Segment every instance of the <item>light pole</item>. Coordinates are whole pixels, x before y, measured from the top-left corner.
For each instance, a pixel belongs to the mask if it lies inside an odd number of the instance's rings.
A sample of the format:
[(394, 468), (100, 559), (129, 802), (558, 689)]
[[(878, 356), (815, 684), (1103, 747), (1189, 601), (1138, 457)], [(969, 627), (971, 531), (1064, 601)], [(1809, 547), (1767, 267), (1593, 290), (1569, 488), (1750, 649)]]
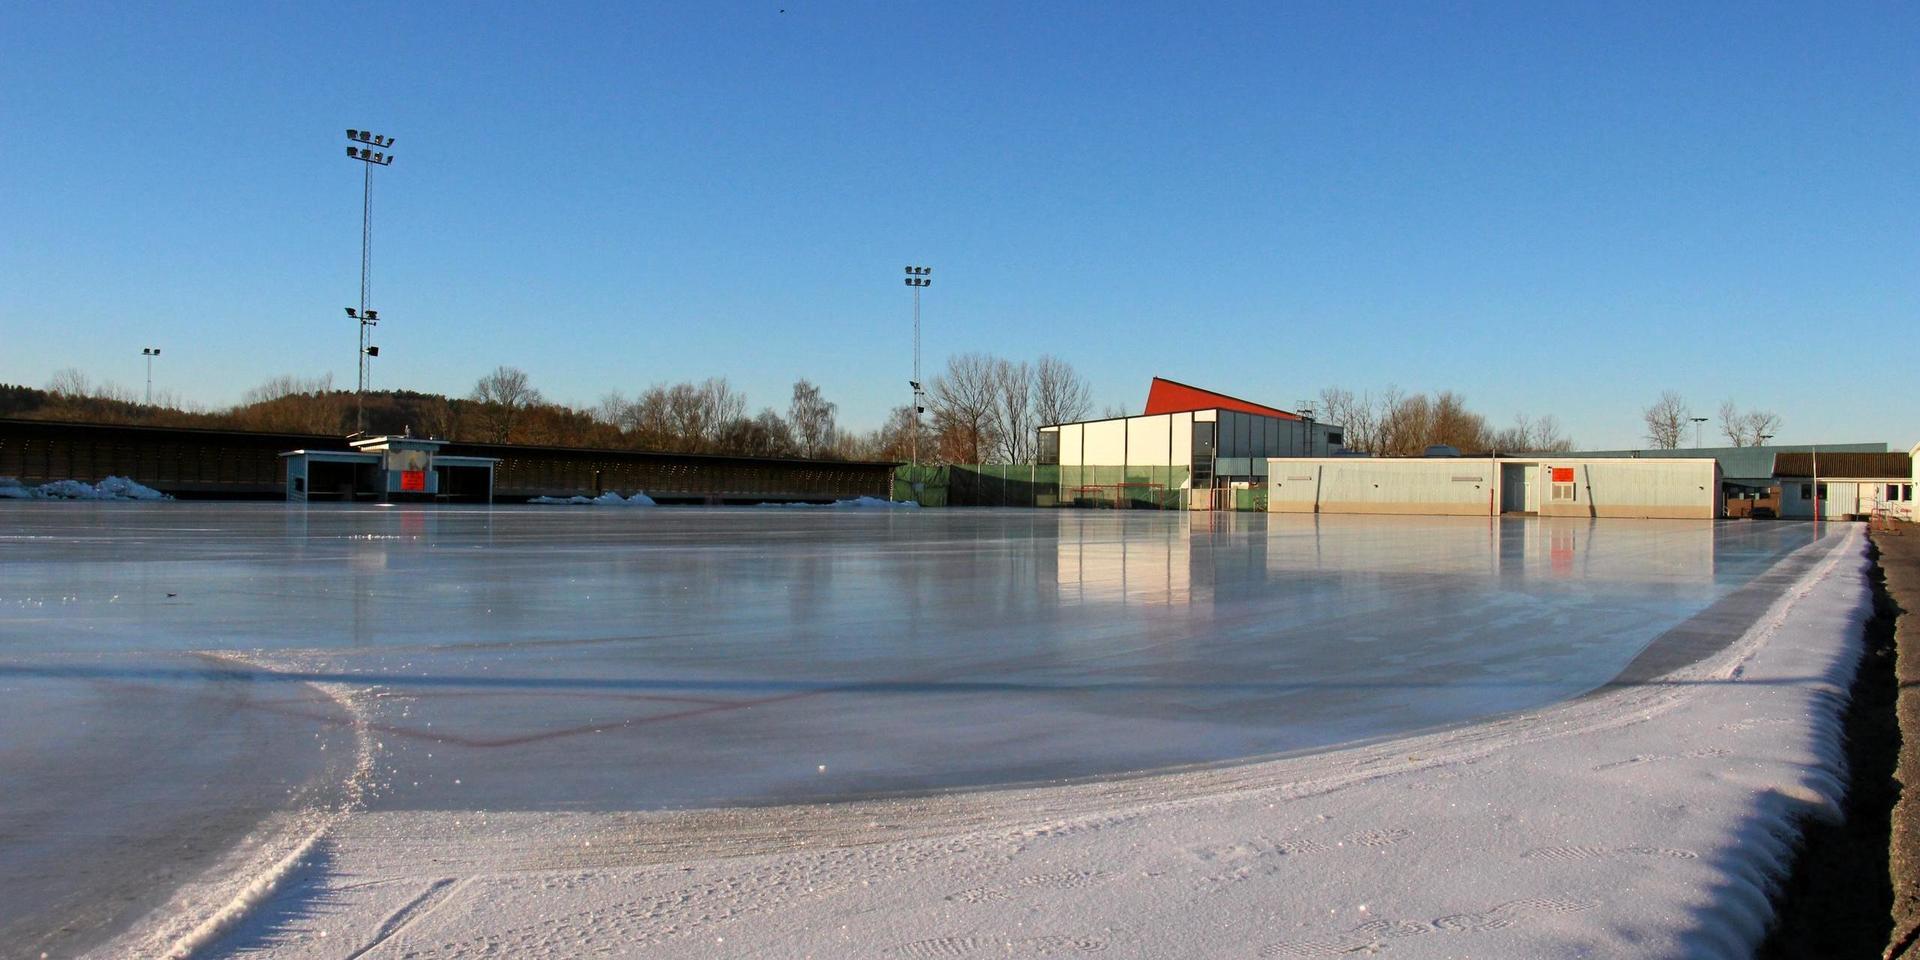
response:
[(913, 425), (910, 444), (910, 458), (912, 465), (917, 466), (917, 444), (921, 423), (920, 419), (924, 406), (924, 394), (921, 375), (921, 340), (920, 291), (931, 284), (930, 276), (932, 268), (927, 266), (906, 266), (904, 283), (913, 289), (913, 376), (909, 382), (913, 392)]
[(1695, 425), (1696, 433), (1696, 449), (1703, 447), (1702, 432), (1702, 425), (1709, 420), (1705, 417), (1689, 417), (1690, 421)]
[[(347, 156), (363, 163), (363, 225), (359, 308), (347, 307), (347, 314), (358, 321), (359, 333), (357, 356), (358, 381), (356, 394), (357, 398), (356, 433), (365, 433), (364, 395), (369, 371), (369, 358), (378, 355), (377, 348), (369, 345), (370, 328), (378, 323), (377, 311), (368, 309), (370, 283), (371, 229), (371, 172), (374, 167), (391, 165), (395, 156), (389, 151), (395, 138), (349, 128), (346, 132), (350, 144), (347, 148)], [(372, 147), (382, 148), (377, 153)]]
[(146, 405), (150, 407), (152, 403), (152, 368), (153, 358), (160, 355), (161, 349), (154, 347), (147, 347), (142, 349), (142, 354), (146, 362)]

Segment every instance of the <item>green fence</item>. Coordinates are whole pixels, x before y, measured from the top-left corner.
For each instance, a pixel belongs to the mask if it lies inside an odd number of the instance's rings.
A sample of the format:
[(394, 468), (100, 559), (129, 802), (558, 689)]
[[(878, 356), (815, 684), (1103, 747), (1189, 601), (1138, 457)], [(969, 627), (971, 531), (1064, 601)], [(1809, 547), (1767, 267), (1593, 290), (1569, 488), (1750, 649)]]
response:
[(902, 466), (894, 471), (893, 500), (915, 500), (925, 507), (957, 506), (1048, 507), (1059, 505), (1060, 468), (1052, 465), (1011, 464), (934, 465)]

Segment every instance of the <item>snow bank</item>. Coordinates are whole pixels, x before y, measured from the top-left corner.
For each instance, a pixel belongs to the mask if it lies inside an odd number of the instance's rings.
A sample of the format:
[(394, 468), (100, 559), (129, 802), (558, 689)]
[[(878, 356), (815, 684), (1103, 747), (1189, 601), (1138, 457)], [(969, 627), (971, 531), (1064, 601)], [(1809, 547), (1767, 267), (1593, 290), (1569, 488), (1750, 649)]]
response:
[(852, 509), (919, 509), (920, 505), (913, 501), (895, 501), (867, 496), (862, 496), (852, 499), (835, 501), (827, 504), (805, 503), (761, 503), (762, 507), (797, 508)]
[(576, 496), (565, 498), (543, 496), (530, 499), (527, 503), (545, 505), (592, 505), (649, 507), (656, 506), (655, 501), (642, 492), (636, 492), (630, 497), (625, 497), (614, 491), (607, 491), (597, 497)]
[(35, 500), (143, 501), (173, 500), (172, 497), (127, 478), (110, 476), (96, 484), (73, 480), (60, 480), (32, 487), (25, 486), (13, 477), (0, 477), (0, 499)]

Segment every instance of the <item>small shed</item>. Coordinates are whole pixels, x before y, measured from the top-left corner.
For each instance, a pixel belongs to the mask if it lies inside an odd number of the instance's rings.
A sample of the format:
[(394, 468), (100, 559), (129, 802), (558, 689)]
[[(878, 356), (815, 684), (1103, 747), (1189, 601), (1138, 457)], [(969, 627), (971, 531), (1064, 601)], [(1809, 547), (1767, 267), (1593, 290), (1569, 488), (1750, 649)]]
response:
[(279, 454), (286, 461), (285, 480), (286, 498), (290, 501), (330, 500), (491, 502), (497, 458), (447, 455), (438, 452), (447, 441), (427, 438), (380, 436), (351, 442), (352, 451), (299, 449)]

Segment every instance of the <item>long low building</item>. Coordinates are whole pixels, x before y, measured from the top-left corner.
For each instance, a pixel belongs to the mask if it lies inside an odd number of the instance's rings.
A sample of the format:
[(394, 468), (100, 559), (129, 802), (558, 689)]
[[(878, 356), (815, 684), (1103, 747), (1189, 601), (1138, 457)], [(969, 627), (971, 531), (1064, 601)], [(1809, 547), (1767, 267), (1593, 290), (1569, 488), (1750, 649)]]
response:
[(1548, 517), (1710, 519), (1722, 516), (1724, 504), (1719, 466), (1714, 459), (1639, 459), (1585, 458), (1549, 455), (1537, 457), (1329, 458), (1269, 458), (1266, 462), (1267, 510), (1279, 513), (1478, 515), (1531, 515)]
[[(341, 454), (345, 457), (309, 456), (310, 462), (334, 462), (302, 483), (311, 499), (341, 498), (379, 499), (391, 477), (361, 483), (359, 453), (348, 439), (340, 436), (120, 425), (0, 418), (0, 474), (30, 484), (70, 479), (94, 482), (113, 474), (182, 498), (280, 499), (292, 488), (283, 453)], [(884, 498), (890, 495), (893, 462), (834, 461), (693, 454), (652, 451), (448, 442), (437, 449), (445, 462), (465, 468), (433, 478), (438, 500), (485, 501), (480, 464), (490, 460), (494, 500), (510, 501), (542, 496), (596, 496), (605, 492), (645, 492), (661, 503), (737, 503), (840, 500), (866, 496)]]

